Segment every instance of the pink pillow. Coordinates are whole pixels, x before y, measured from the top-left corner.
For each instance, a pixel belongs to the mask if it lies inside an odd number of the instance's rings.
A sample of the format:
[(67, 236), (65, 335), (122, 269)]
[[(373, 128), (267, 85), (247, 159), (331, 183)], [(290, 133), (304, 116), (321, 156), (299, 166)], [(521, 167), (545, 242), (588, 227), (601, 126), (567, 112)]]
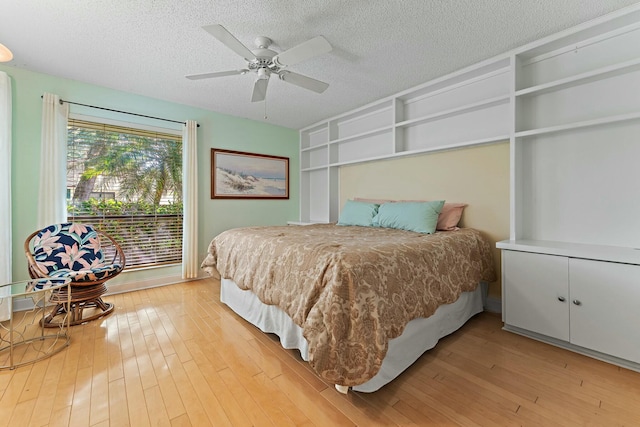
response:
[[(436, 230), (445, 231), (452, 231), (458, 229), (458, 224), (461, 218), (463, 211), (467, 204), (463, 203), (445, 203), (440, 214), (437, 221)], [(354, 198), (354, 200), (369, 203), (375, 203), (379, 204), (396, 202), (399, 200), (370, 199), (360, 198)], [(425, 201), (423, 200), (401, 200), (404, 201)]]
[(457, 230), (458, 228), (457, 226), (461, 218), (463, 211), (467, 204), (461, 203), (445, 203), (439, 215), (438, 220), (436, 227), (437, 230), (442, 230), (446, 231)]

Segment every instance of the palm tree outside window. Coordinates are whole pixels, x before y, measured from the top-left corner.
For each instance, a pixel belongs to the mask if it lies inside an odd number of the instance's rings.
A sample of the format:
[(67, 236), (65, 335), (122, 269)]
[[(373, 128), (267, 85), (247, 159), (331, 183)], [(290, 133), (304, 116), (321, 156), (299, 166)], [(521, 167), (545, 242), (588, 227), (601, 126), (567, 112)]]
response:
[(112, 235), (118, 240), (126, 255), (128, 269), (159, 265), (182, 263), (182, 140), (181, 135), (79, 120), (70, 119), (68, 124), (67, 153), (67, 200), (68, 220), (91, 223), (97, 228)]

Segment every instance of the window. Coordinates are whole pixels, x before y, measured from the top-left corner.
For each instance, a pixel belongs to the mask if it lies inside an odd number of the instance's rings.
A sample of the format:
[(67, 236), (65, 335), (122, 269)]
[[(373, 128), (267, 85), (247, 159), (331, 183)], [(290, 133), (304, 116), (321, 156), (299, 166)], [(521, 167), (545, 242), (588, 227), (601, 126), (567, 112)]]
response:
[(183, 215), (182, 192), (182, 140), (180, 135), (165, 133), (101, 123), (70, 119), (68, 125), (67, 170), (67, 198), (68, 220), (91, 223), (97, 228), (115, 237), (125, 253), (128, 269), (139, 267), (182, 262), (182, 221)]

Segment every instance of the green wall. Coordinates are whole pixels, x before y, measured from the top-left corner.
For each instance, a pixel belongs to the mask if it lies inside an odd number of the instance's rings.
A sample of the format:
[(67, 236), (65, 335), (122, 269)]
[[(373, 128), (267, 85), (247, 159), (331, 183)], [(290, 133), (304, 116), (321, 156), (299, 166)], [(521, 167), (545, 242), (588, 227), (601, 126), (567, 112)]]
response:
[[(198, 234), (199, 238), (198, 251), (200, 260), (204, 258), (208, 244), (214, 236), (229, 228), (251, 225), (285, 225), (288, 220), (297, 220), (299, 215), (299, 164), (298, 131), (272, 124), (245, 119), (84, 83), (0, 65), (0, 71), (4, 71), (11, 77), (13, 98), (12, 157), (12, 192), (13, 280), (20, 280), (28, 278), (23, 248), (24, 239), (37, 228), (37, 203), (39, 178), (42, 96), (44, 92), (56, 93), (63, 99), (70, 101), (181, 121), (189, 119), (195, 120), (201, 125), (198, 129)], [(290, 200), (210, 200), (210, 154), (211, 148), (220, 148), (290, 157)], [(166, 122), (152, 120), (71, 105), (70, 112), (166, 127)], [(164, 271), (158, 269), (153, 273), (147, 273), (147, 277), (175, 274), (181, 270), (175, 268)]]

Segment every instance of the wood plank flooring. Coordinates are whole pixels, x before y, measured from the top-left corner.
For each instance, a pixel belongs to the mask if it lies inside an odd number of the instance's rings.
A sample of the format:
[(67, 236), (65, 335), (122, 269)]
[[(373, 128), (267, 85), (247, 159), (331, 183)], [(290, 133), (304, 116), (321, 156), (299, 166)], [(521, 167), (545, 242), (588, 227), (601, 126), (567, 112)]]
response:
[(350, 392), (346, 397), (318, 378), (296, 352), (282, 349), (274, 336), (261, 333), (219, 302), (219, 282), (207, 279), (106, 297), (117, 306), (111, 316), (72, 328), (72, 343), (67, 349), (48, 359), (16, 369), (0, 371), (0, 426), (430, 426), (527, 426), (640, 425), (640, 374), (503, 331), (499, 316), (483, 312), (422, 357), (395, 381), (372, 394)]

